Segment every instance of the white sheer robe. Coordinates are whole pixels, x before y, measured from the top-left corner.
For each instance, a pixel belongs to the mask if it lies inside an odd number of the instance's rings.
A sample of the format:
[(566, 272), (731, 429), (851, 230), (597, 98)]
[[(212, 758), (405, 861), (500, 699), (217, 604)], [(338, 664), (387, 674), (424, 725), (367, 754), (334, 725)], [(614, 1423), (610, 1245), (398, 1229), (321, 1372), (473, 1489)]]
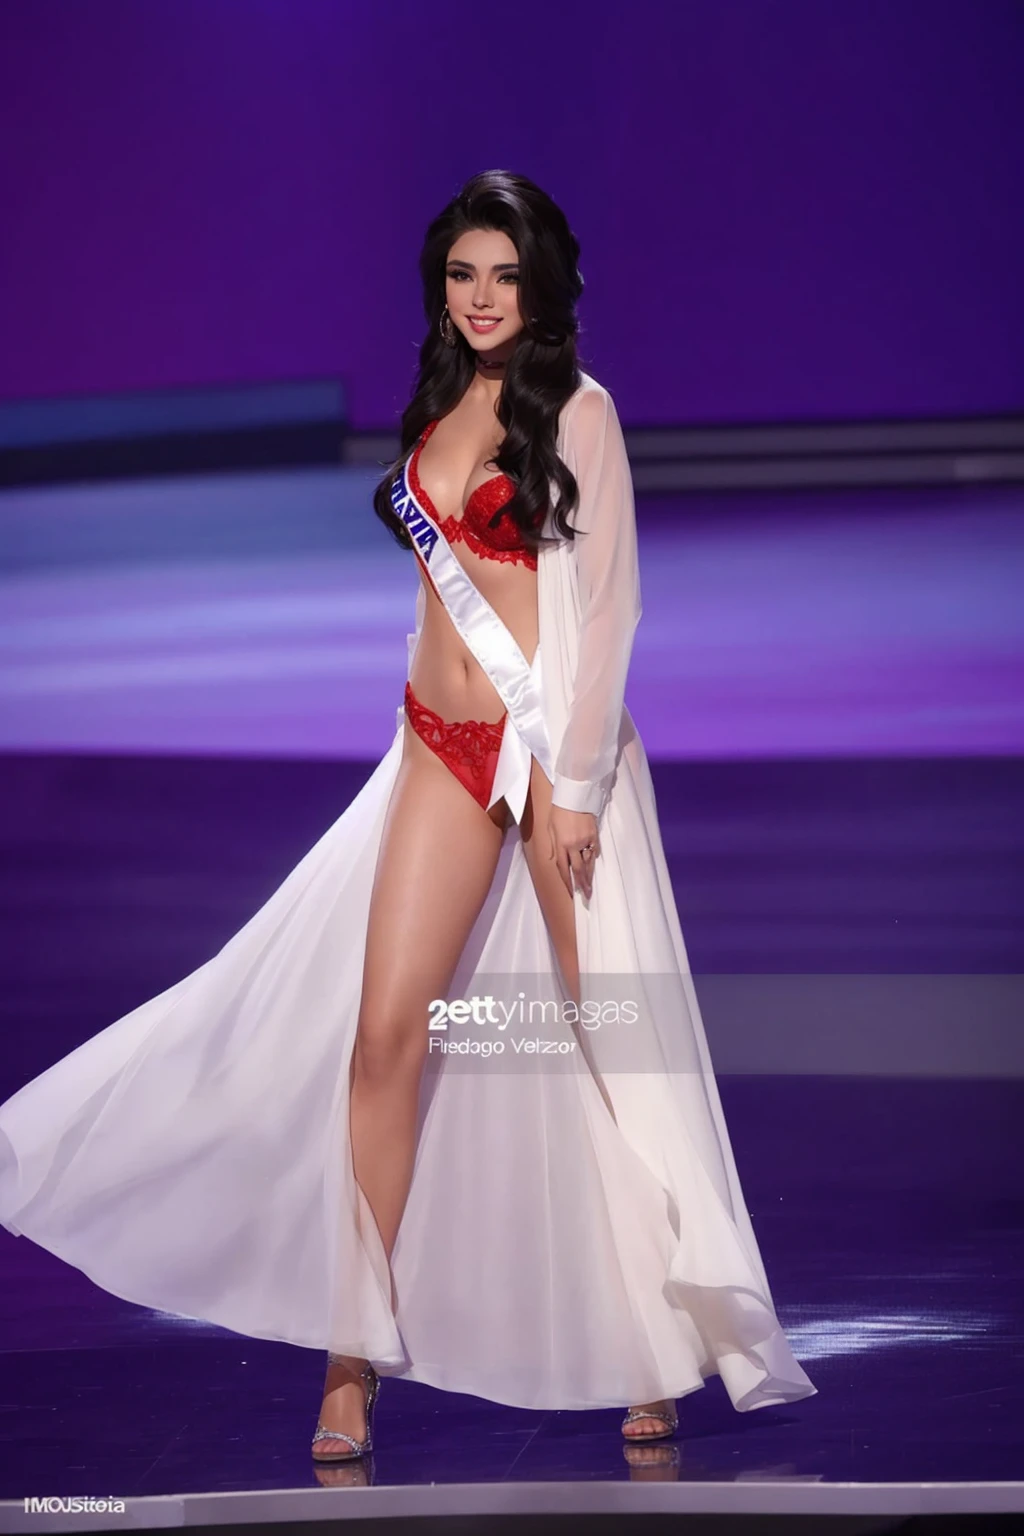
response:
[[(127, 1300), (260, 1337), (369, 1357), (381, 1371), (523, 1407), (562, 1409), (624, 1405), (692, 1393), (717, 1372), (739, 1411), (814, 1393), (779, 1324), (735, 1166), (672, 895), (645, 753), (622, 697), (640, 603), (632, 490), (621, 430), (609, 394), (587, 375), (561, 415), (558, 450), (581, 484), (580, 537), (543, 550), (537, 567), (542, 698), (559, 804), (600, 814), (601, 844), (591, 900), (574, 897), (584, 995), (627, 987), (644, 1005), (627, 1042), (595, 1033), (585, 1070), (464, 1070), (448, 1059), (425, 1077), (414, 1177), (392, 1261), (398, 1305), (392, 1313), (387, 1265), (372, 1216), (353, 1175), (348, 1123), (348, 1073), (358, 1015), (370, 893), (388, 805), (403, 751), (402, 713), (392, 745), (358, 796), (250, 921), (207, 964), (84, 1043), (0, 1106), (0, 1219)], [(516, 826), (512, 826), (448, 997), (484, 994), (493, 978), (551, 975), (555, 959)]]
[(569, 401), (563, 426), (563, 459), (577, 479), (581, 501), (571, 520), (577, 532), (575, 555), (580, 614), (572, 700), (555, 767), (553, 802), (566, 808), (601, 815), (610, 792), (616, 764), (626, 682), (635, 629), (642, 613), (632, 480), (622, 431), (611, 396), (602, 389), (583, 389)]

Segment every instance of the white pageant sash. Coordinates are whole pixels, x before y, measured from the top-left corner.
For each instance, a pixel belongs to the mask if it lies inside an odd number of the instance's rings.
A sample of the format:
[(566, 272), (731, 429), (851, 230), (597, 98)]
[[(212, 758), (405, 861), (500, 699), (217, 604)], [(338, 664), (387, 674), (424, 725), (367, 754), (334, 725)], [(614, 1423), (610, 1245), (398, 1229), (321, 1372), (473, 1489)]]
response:
[(552, 757), (542, 705), (538, 664), (531, 667), (512, 634), (474, 584), (433, 519), (419, 501), (410, 483), (408, 461), (392, 487), (391, 505), (408, 532), (455, 627), (501, 697), (516, 732), (551, 782), (554, 778)]

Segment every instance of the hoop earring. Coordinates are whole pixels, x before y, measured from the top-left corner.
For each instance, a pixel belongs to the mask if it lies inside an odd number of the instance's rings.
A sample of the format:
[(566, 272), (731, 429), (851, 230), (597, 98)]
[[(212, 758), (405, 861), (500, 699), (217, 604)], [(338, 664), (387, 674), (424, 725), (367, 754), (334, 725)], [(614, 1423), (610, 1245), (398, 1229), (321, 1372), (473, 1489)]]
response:
[(447, 304), (446, 304), (439, 323), (440, 334), (446, 346), (453, 349), (457, 344), (457, 334)]

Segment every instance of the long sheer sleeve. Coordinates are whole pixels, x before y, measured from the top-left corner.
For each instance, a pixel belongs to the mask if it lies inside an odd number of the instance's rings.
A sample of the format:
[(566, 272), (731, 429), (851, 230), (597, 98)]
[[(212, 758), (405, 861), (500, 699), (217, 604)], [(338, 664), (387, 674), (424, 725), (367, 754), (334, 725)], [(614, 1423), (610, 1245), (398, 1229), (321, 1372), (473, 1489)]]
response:
[(633, 487), (623, 435), (612, 397), (601, 387), (583, 392), (567, 422), (564, 458), (579, 484), (580, 504), (571, 518), (579, 534), (575, 542), (581, 609), (578, 659), (569, 718), (556, 760), (552, 802), (560, 807), (601, 815), (614, 777), (626, 681), (635, 630), (642, 614)]

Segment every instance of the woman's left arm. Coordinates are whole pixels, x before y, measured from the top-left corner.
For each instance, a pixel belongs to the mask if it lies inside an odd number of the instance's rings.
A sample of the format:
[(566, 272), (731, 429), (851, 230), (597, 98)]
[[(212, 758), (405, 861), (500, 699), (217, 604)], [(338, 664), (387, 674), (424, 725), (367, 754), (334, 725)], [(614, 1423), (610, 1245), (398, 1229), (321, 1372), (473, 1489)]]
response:
[[(569, 717), (556, 760), (552, 797), (552, 840), (559, 862), (577, 870), (572, 845), (593, 841), (596, 857), (598, 824), (614, 780), (625, 688), (635, 631), (642, 611), (633, 487), (623, 435), (612, 397), (602, 388), (586, 390), (579, 398), (566, 425), (565, 461), (577, 479), (581, 500), (573, 518), (581, 608), (578, 660)], [(589, 878), (577, 881), (589, 896)]]

